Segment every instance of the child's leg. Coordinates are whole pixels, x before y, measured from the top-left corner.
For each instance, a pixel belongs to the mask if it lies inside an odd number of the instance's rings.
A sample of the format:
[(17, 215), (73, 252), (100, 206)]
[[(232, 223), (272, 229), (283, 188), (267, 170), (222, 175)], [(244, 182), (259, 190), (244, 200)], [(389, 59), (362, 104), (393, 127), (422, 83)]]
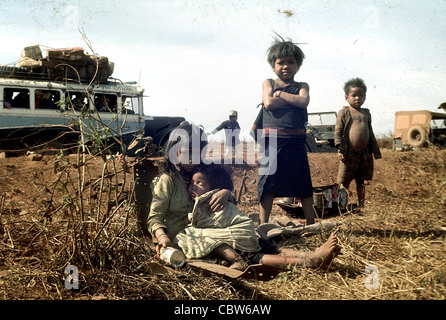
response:
[(339, 181), (338, 183), (340, 187), (341, 188), (345, 189), (350, 197), (352, 195), (352, 193), (349, 189), (349, 188), (351, 181), (352, 180), (342, 180), (344, 181)]
[(232, 248), (228, 245), (226, 244), (222, 244), (215, 249), (214, 252), (223, 259), (224, 259), (230, 262), (232, 264), (228, 267), (238, 270), (243, 271), (249, 266), (247, 264), (239, 254)]
[(307, 197), (305, 198), (301, 198), (302, 207), (304, 214), (306, 218), (307, 225), (314, 224), (315, 214), (313, 206), (314, 202), (313, 197)]
[(361, 178), (355, 178), (356, 186), (358, 201), (358, 207), (364, 207), (365, 195), (365, 189), (364, 180)]
[(273, 266), (278, 267), (285, 265), (292, 265), (305, 267), (318, 268), (322, 268), (329, 265), (334, 257), (340, 252), (340, 248), (337, 244), (337, 240), (334, 234), (331, 234), (328, 240), (317, 249), (313, 252), (299, 252), (294, 256), (290, 257), (274, 255), (268, 254), (264, 255), (260, 261), (261, 264)]
[(354, 174), (351, 171), (345, 164), (345, 163), (341, 161), (339, 165), (337, 180), (337, 182), (341, 188), (345, 189), (348, 193), (349, 196), (353, 195), (349, 189), (349, 187), (351, 182), (354, 178)]
[(267, 191), (263, 193), (262, 199), (260, 202), (260, 215), (259, 213), (260, 224), (268, 222), (272, 209), (274, 198), (274, 193), (270, 191)]

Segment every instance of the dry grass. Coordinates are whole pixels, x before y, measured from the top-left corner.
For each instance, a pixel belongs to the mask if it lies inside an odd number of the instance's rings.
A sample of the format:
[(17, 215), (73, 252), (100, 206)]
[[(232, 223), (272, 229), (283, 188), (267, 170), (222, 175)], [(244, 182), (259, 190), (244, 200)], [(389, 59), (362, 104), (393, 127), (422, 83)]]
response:
[[(360, 213), (352, 213), (330, 218), (343, 223), (336, 231), (343, 253), (335, 259), (328, 271), (296, 268), (268, 282), (229, 280), (189, 267), (163, 274), (154, 274), (152, 262), (156, 261), (148, 243), (137, 234), (134, 207), (131, 201), (132, 179), (116, 164), (109, 164), (104, 171), (103, 162), (91, 159), (86, 168), (83, 192), (78, 191), (79, 168), (72, 163), (66, 166), (61, 164), (46, 183), (52, 196), (34, 201), (35, 208), (20, 208), (20, 200), (12, 199), (14, 192), (2, 187), (0, 202), (0, 299), (87, 299), (244, 300), (351, 299), (356, 300), (379, 299), (430, 299), (441, 300), (446, 298), (446, 229), (445, 152), (433, 149), (422, 152), (399, 153), (390, 151), (383, 152), (385, 160), (376, 161), (376, 177), (367, 188), (366, 208)], [(303, 250), (315, 250), (329, 235), (323, 234), (296, 239), (287, 238), (278, 240), (279, 247)], [(67, 290), (64, 285), (66, 266), (72, 264), (79, 268), (79, 290)], [(241, 207), (254, 208), (255, 184), (250, 183), (256, 175), (247, 179), (248, 188), (241, 198)], [(365, 273), (366, 266), (375, 266), (379, 273), (377, 289), (367, 289), (366, 284), (371, 275)], [(311, 161), (317, 161), (318, 157), (332, 157), (336, 155), (312, 155)], [(321, 174), (327, 174), (321, 163)]]

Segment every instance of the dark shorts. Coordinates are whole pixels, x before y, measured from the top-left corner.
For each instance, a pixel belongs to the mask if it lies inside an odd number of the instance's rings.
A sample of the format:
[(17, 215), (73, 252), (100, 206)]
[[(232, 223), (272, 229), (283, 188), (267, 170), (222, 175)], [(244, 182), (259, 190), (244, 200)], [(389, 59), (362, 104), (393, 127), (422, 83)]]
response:
[(297, 197), (304, 198), (313, 196), (313, 189), (308, 159), (305, 147), (305, 134), (296, 138), (277, 138), (277, 149), (269, 148), (265, 151), (265, 155), (269, 157), (269, 161), (260, 165), (259, 172), (259, 181), (257, 187), (258, 198), (260, 202), (265, 191), (272, 191), (275, 197)]
[(239, 252), (239, 253), (248, 264), (249, 265), (256, 264), (260, 264), (260, 260), (262, 259), (265, 254), (261, 252), (249, 252), (251, 253), (243, 252)]
[(244, 259), (249, 265), (254, 264), (260, 264), (260, 262), (264, 256), (265, 254), (270, 255), (275, 255), (279, 254), (279, 251), (275, 245), (268, 240), (265, 240), (261, 238), (259, 238), (259, 245), (261, 249), (257, 252), (238, 252)]
[(349, 150), (345, 161), (341, 161), (339, 167), (337, 181), (342, 184), (347, 185), (353, 180), (372, 180), (373, 177), (374, 165), (373, 155), (367, 149), (363, 151), (359, 152), (354, 151), (350, 149)]

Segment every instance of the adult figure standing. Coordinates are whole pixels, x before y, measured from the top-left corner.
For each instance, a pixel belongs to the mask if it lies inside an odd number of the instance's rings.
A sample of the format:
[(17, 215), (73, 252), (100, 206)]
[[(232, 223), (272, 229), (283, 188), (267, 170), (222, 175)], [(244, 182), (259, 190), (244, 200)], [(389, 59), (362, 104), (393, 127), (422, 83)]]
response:
[(212, 131), (209, 133), (212, 135), (218, 132), (223, 129), (225, 129), (226, 142), (225, 145), (225, 156), (232, 155), (232, 150), (234, 147), (234, 153), (240, 142), (239, 138), (240, 130), (240, 126), (238, 122), (237, 123), (238, 118), (238, 114), (236, 110), (231, 110), (229, 113), (229, 120), (224, 121)]

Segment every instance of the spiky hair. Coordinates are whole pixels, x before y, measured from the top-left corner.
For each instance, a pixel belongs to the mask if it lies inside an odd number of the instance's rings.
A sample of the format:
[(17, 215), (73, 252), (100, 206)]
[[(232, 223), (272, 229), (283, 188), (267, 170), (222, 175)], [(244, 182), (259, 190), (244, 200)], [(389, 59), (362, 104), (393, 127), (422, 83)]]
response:
[(273, 69), (274, 65), (277, 59), (283, 57), (292, 55), (294, 56), (299, 66), (301, 66), (305, 57), (305, 55), (296, 43), (293, 43), (291, 39), (286, 40), (276, 33), (277, 37), (274, 37), (274, 41), (267, 51), (267, 60)]
[(363, 79), (359, 78), (355, 78), (348, 80), (344, 85), (344, 91), (347, 96), (349, 93), (350, 88), (359, 87), (363, 89), (365, 94), (367, 90), (367, 88)]

